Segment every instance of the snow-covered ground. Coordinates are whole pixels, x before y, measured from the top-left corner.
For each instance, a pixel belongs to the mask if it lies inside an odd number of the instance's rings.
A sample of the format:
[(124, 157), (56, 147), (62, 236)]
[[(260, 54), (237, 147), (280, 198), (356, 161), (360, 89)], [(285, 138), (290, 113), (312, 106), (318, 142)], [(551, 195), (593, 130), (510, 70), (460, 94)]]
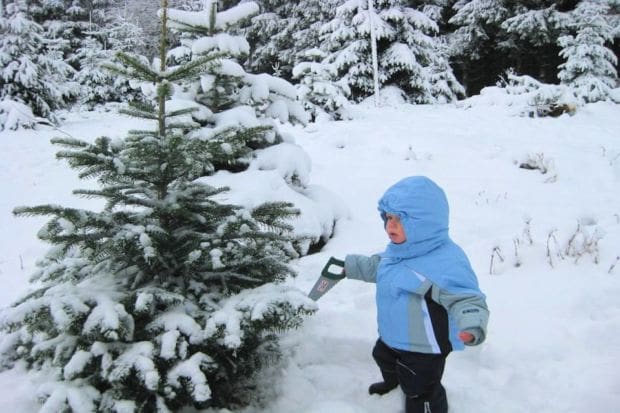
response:
[[(333, 192), (348, 207), (348, 218), (338, 221), (334, 237), (321, 252), (292, 263), (300, 275), (288, 283), (308, 292), (329, 257), (382, 251), (387, 241), (375, 203), (386, 188), (407, 175), (427, 175), (444, 187), (451, 205), (451, 235), (469, 255), (492, 313), (486, 343), (449, 356), (444, 378), (452, 413), (613, 412), (620, 407), (620, 348), (616, 336), (620, 330), (620, 106), (604, 102), (580, 108), (575, 115), (556, 118), (531, 118), (514, 116), (515, 109), (489, 98), (475, 100), (473, 107), (392, 105), (376, 108), (369, 103), (355, 108), (355, 120), (324, 123), (302, 127), (282, 126), (313, 160), (308, 182)], [(370, 353), (376, 338), (374, 286), (344, 279), (318, 302), (319, 310), (302, 328), (286, 335), (282, 342), (288, 362), (283, 369), (265, 377), (264, 386), (274, 394), (266, 406), (247, 409), (242, 413), (351, 413), (402, 412), (403, 399), (399, 390), (382, 397), (367, 395), (367, 386), (380, 377)], [(73, 197), (70, 190), (84, 187), (72, 171), (53, 157), (56, 150), (49, 142), (50, 137), (62, 136), (62, 131), (51, 130), (0, 132), (0, 284), (0, 306), (8, 305), (28, 289), (27, 281), (37, 259), (48, 248), (35, 238), (44, 219), (14, 218), (10, 212), (15, 206), (48, 203), (83, 206), (96, 202)], [(120, 138), (136, 121), (109, 113), (72, 114), (60, 129), (76, 137), (88, 139), (103, 135)], [(0, 411), (36, 412), (36, 384), (19, 368), (0, 373)], [(574, 253), (584, 252), (580, 257), (559, 257), (571, 239)], [(583, 242), (600, 238), (587, 252)], [(519, 168), (525, 162), (538, 169)]]

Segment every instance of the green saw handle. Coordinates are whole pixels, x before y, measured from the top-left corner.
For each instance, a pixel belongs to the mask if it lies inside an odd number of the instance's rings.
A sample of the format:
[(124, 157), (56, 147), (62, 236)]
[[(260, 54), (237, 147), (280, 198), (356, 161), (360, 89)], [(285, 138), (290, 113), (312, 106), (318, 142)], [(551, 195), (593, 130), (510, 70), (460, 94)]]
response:
[(333, 280), (339, 280), (345, 278), (345, 274), (341, 271), (340, 273), (334, 273), (329, 271), (329, 267), (332, 265), (335, 265), (344, 269), (344, 265), (345, 265), (344, 261), (337, 259), (334, 257), (330, 257), (330, 258), (324, 267), (321, 273), (321, 276)]

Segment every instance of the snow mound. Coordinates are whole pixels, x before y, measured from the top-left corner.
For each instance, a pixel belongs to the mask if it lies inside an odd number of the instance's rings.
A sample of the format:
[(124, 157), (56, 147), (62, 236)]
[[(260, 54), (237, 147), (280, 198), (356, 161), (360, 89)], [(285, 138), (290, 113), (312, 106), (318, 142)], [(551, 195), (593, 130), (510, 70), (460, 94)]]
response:
[(12, 130), (16, 130), (20, 128), (24, 128), (29, 129), (34, 127), (38, 120), (27, 105), (8, 99), (0, 101), (0, 131), (5, 129)]
[(311, 185), (304, 187), (294, 187), (287, 183), (282, 174), (289, 173), (288, 169), (274, 170), (265, 170), (251, 169), (241, 173), (232, 173), (225, 171), (220, 171), (209, 177), (201, 178), (200, 181), (215, 187), (229, 187), (230, 191), (221, 194), (219, 201), (243, 206), (252, 209), (266, 202), (270, 202), (275, 199), (285, 202), (291, 202), (300, 212), (300, 216), (289, 223), (294, 227), (293, 234), (304, 237), (308, 237), (316, 243), (321, 239), (326, 240), (331, 237), (336, 221), (348, 217), (348, 211), (343, 201), (334, 193), (322, 187)]

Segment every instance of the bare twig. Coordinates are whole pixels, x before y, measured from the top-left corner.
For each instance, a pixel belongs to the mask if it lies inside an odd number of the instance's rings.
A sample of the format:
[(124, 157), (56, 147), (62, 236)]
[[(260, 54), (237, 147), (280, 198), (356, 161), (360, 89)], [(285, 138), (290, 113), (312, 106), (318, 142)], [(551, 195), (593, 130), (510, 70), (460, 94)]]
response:
[(520, 242), (519, 238), (514, 238), (513, 241), (514, 246), (515, 262), (515, 267), (520, 267), (522, 263), (519, 255), (518, 248), (520, 244)]
[(504, 262), (504, 259), (501, 254), (501, 250), (499, 246), (495, 246), (493, 249), (490, 261), (490, 265), (489, 274), (493, 275), (493, 271), (494, 259), (497, 254), (497, 256), (501, 262)]
[(576, 250), (575, 245), (576, 239), (578, 235), (582, 233), (581, 228), (581, 223), (579, 222), (578, 221), (577, 228), (573, 234), (570, 238), (567, 244), (565, 251), (565, 255), (568, 256), (573, 256), (572, 252)]
[(583, 255), (588, 254), (592, 255), (594, 263), (598, 264), (600, 260), (598, 242), (603, 238), (603, 232), (597, 227), (595, 228), (593, 233), (591, 234), (578, 223), (577, 229), (570, 239), (566, 248), (565, 253), (568, 256), (575, 257), (575, 264), (577, 264)]
[(615, 259), (615, 260), (610, 267), (608, 271), (608, 274), (611, 274), (615, 268), (617, 264), (620, 260), (620, 255), (618, 255)]
[(552, 229), (549, 233), (548, 235), (547, 242), (547, 255), (548, 261), (551, 267), (554, 268), (552, 254), (552, 248), (551, 241), (553, 241), (554, 248), (558, 257), (562, 259), (564, 258), (561, 251), (560, 247), (559, 247), (557, 239), (555, 235), (556, 229)]
[(533, 240), (531, 234), (531, 227), (530, 229), (531, 218), (528, 217), (524, 219), (525, 223), (525, 227), (523, 231), (523, 233), (525, 240), (530, 244), (528, 245), (533, 245)]

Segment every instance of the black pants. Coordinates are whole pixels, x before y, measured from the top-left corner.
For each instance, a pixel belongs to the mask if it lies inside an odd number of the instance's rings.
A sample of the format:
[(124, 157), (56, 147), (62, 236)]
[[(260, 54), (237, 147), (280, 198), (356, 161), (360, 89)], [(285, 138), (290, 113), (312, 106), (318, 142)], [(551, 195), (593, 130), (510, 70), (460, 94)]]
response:
[(406, 413), (447, 413), (448, 409), (447, 399), (445, 390), (441, 383), (441, 379), (443, 374), (447, 355), (418, 353), (393, 349), (378, 339), (372, 354), (381, 371), (384, 380), (387, 384), (395, 386), (399, 384), (406, 396)]

